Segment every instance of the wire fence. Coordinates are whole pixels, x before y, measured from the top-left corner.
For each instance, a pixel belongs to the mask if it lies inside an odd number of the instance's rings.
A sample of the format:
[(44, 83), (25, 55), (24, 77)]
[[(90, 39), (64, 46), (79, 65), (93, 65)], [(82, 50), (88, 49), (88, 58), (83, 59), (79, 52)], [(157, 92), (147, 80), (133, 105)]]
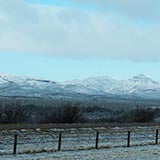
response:
[(122, 147), (126, 147), (146, 145), (156, 145), (158, 144), (158, 140), (159, 130), (157, 129), (151, 128), (153, 129), (139, 130), (140, 129), (136, 130), (114, 130), (114, 129), (106, 131), (99, 131), (79, 132), (64, 132), (66, 131), (60, 132), (44, 132), (46, 131), (38, 132), (35, 131), (33, 132), (18, 133), (0, 134), (0, 155), (15, 154), (23, 154), (48, 152), (67, 151), (78, 150), (99, 149), (103, 148)]

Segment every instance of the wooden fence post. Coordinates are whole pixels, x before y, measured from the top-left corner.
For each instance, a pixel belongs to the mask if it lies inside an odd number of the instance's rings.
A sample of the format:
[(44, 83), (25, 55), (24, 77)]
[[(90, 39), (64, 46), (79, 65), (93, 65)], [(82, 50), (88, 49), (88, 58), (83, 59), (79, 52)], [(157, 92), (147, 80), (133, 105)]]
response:
[(98, 149), (98, 145), (99, 137), (99, 132), (97, 130), (96, 135), (96, 144), (95, 148)]
[(127, 143), (127, 147), (130, 147), (130, 136), (131, 132), (129, 131), (128, 130), (128, 134)]
[(16, 154), (17, 152), (17, 134), (15, 134), (14, 139), (14, 143), (13, 154)]
[(157, 128), (156, 133), (156, 138), (155, 143), (157, 146), (158, 142), (158, 136), (159, 132)]
[(61, 149), (61, 143), (62, 137), (62, 133), (60, 131), (59, 136), (58, 147), (58, 151), (62, 150)]

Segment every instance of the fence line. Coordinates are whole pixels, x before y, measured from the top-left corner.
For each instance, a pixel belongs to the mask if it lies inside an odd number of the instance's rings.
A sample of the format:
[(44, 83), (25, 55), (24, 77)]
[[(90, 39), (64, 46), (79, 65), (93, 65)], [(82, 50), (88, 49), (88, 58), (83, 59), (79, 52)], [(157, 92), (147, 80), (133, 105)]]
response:
[[(137, 138), (136, 136), (137, 132), (134, 132), (128, 131), (126, 135), (126, 139), (125, 137), (127, 143), (126, 144), (125, 146), (127, 147), (131, 147), (132, 145), (131, 146), (131, 141), (136, 137), (137, 139), (138, 135), (137, 134)], [(18, 149), (17, 148), (18, 144), (21, 144), (17, 142), (19, 141), (19, 139), (17, 134), (15, 134), (14, 137), (13, 149), (13, 153), (14, 155), (18, 153)], [(99, 149), (99, 146), (100, 136), (104, 134), (105, 133), (99, 133), (101, 132), (97, 131), (95, 137), (94, 142), (95, 140), (95, 149)], [(58, 141), (55, 142), (58, 143), (58, 147), (57, 151), (61, 151), (62, 145), (62, 140), (64, 137), (62, 137), (63, 134), (61, 133), (63, 132), (59, 132), (58, 137)], [(157, 128), (156, 131), (154, 134), (150, 135), (150, 137), (149, 138), (151, 137), (154, 136), (153, 138), (155, 138), (153, 145), (154, 143), (154, 145), (158, 145), (159, 135), (159, 131)], [(134, 133), (134, 137), (133, 135), (132, 133)], [(112, 141), (110, 142), (114, 142), (116, 141)], [(76, 135), (72, 136), (75, 137), (75, 136)], [(70, 138), (69, 141), (71, 140)], [(80, 140), (83, 141), (85, 140)], [(141, 133), (140, 131), (139, 133)], [(67, 138), (66, 136), (65, 139), (66, 138)], [(149, 140), (151, 139), (149, 139), (147, 139)], [(77, 141), (78, 143), (78, 140)], [(24, 144), (25, 146), (25, 143)]]

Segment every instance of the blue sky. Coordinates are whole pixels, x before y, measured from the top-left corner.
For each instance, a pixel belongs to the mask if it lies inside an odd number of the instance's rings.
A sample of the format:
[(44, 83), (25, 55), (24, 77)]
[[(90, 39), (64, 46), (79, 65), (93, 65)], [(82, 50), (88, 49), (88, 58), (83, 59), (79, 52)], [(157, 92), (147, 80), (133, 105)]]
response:
[(72, 7), (84, 7), (84, 5), (77, 4), (72, 2), (67, 1), (55, 0), (44, 0), (46, 1), (42, 0), (25, 0), (28, 2), (37, 4), (41, 4), (44, 5), (42, 4), (49, 5), (55, 5), (59, 6)]
[[(159, 26), (159, 12), (155, 12), (156, 8), (155, 6), (159, 6), (159, 2), (155, 0), (155, 3), (149, 0), (140, 2), (146, 2), (146, 8), (143, 3), (138, 4), (136, 3), (130, 4), (137, 10), (127, 9), (131, 7), (126, 0), (116, 1), (113, 4), (111, 0), (103, 1), (94, 0), (92, 1), (86, 0), (76, 4), (74, 0), (21, 0), (16, 0), (10, 4), (8, 0), (4, 1), (0, 1), (0, 8), (3, 14), (0, 13), (0, 42), (0, 73), (22, 76), (29, 76), (50, 79), (58, 81), (63, 81), (73, 79), (85, 78), (89, 76), (100, 76), (107, 75), (119, 79), (125, 79), (141, 73), (149, 76), (156, 80), (160, 81), (160, 76), (157, 69), (160, 68), (160, 58), (159, 35), (160, 31)], [(149, 10), (151, 14), (147, 14)], [(17, 8), (22, 8), (18, 10)]]
[(160, 63), (150, 62), (151, 63), (145, 62), (137, 62), (126, 60), (113, 60), (105, 58), (106, 59), (98, 58), (100, 59), (95, 58), (75, 59), (62, 57), (60, 58), (58, 57), (42, 56), (30, 54), (12, 53), (3, 53), (5, 54), (0, 54), (0, 67), (1, 73), (12, 75), (25, 76), (50, 79), (57, 81), (63, 81), (73, 79), (81, 79), (85, 78), (89, 76), (99, 76), (108, 75), (114, 78), (119, 79), (126, 79), (135, 75), (142, 73), (155, 79), (159, 81), (160, 79), (159, 75), (157, 73), (159, 66), (160, 68)]

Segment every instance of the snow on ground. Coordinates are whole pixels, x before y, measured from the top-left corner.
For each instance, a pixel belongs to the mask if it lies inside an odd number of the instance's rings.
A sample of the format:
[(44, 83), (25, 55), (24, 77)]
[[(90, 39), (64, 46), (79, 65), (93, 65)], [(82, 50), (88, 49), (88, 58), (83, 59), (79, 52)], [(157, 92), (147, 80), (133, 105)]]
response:
[[(66, 130), (60, 129), (61, 130), (55, 129), (43, 130), (39, 129), (35, 130), (19, 130), (21, 131), (14, 130), (8, 131), (4, 130), (0, 132), (0, 160), (24, 160), (34, 160), (38, 159), (47, 160), (53, 159), (66, 160), (106, 160), (104, 159), (111, 160), (158, 160), (158, 157), (160, 157), (160, 146), (155, 145), (155, 134), (156, 129), (160, 129), (157, 125), (157, 127), (129, 127), (101, 128), (94, 128), (64, 129)], [(18, 138), (17, 155), (15, 156), (12, 155), (13, 149), (14, 134), (18, 134)], [(59, 132), (62, 132), (62, 151), (60, 152), (57, 151), (58, 145), (58, 138)], [(99, 131), (99, 150), (94, 150), (95, 146), (96, 132)], [(126, 147), (127, 143), (127, 132), (131, 130), (131, 147), (129, 148)]]
[(97, 150), (93, 150), (73, 151), (66, 151), (51, 153), (45, 153), (33, 154), (29, 154), (13, 156), (12, 155), (4, 156), (0, 157), (4, 160), (159, 160), (160, 158), (160, 146), (136, 146), (138, 147), (123, 148), (125, 147), (117, 148), (103, 149)]

